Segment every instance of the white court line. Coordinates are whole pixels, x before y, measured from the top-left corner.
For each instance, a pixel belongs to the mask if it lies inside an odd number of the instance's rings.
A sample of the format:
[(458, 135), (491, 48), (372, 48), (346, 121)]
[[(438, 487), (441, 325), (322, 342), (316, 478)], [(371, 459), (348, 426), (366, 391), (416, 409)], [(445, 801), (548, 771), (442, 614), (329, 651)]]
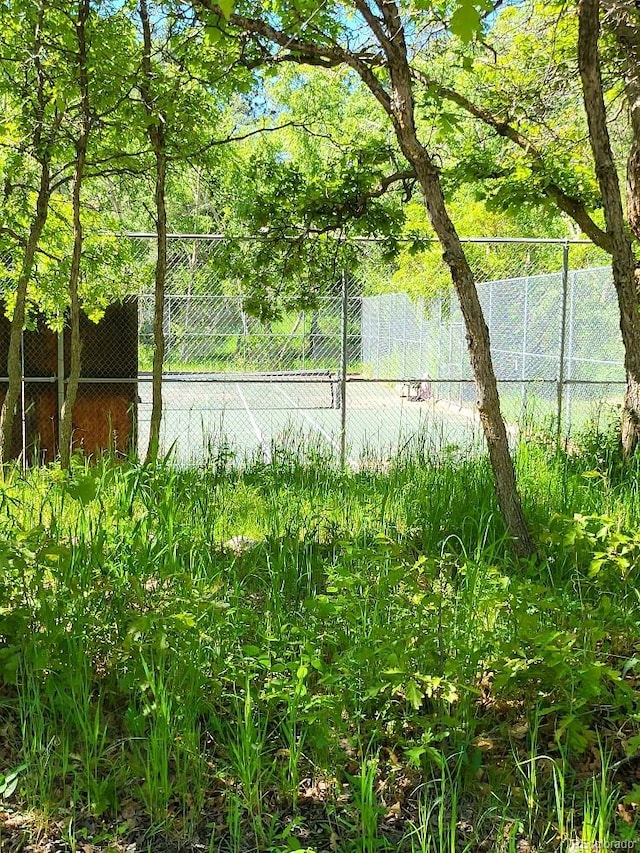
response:
[(240, 383), (236, 383), (236, 390), (243, 404), (255, 434), (262, 449), (263, 456), (266, 462), (270, 462), (270, 452), (266, 445), (264, 437), (256, 421), (245, 397), (240, 387)]
[[(319, 423), (313, 418), (304, 409), (297, 405), (296, 401), (287, 394), (282, 388), (276, 385), (275, 389), (280, 393), (291, 403), (292, 409), (298, 412), (319, 432), (331, 443), (336, 450), (340, 451), (340, 446), (329, 433), (327, 433)], [(352, 458), (346, 460), (351, 464), (355, 464)]]

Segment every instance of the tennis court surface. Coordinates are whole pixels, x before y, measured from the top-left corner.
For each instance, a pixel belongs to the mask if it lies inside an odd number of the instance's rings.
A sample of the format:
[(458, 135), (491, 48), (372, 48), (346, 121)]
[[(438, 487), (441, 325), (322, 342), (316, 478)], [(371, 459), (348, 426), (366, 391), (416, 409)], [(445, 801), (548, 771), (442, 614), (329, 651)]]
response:
[[(181, 464), (196, 463), (216, 454), (220, 448), (230, 448), (240, 459), (259, 455), (268, 461), (274, 447), (302, 442), (311, 447), (321, 446), (340, 457), (342, 432), (344, 428), (345, 460), (356, 466), (363, 458), (384, 457), (396, 453), (414, 439), (427, 442), (434, 451), (452, 447), (470, 449), (480, 444), (480, 430), (476, 419), (431, 400), (417, 400), (407, 397), (407, 387), (397, 383), (364, 381), (351, 375), (343, 387), (337, 374), (326, 371), (294, 371), (274, 373), (165, 373), (163, 384), (164, 407), (160, 446), (165, 453), (171, 450), (174, 460)], [(147, 443), (151, 408), (151, 382), (148, 373), (139, 375), (139, 449), (143, 454)]]

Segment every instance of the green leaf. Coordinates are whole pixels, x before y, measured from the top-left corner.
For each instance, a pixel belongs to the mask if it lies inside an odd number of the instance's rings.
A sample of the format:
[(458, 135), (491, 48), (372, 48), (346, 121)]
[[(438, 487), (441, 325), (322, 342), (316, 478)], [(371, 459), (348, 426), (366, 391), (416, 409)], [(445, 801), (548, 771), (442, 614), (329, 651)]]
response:
[(66, 490), (69, 496), (83, 504), (89, 503), (95, 499), (97, 492), (97, 485), (95, 476), (91, 474), (84, 474), (78, 476), (66, 486)]
[(234, 0), (218, 0), (217, 4), (225, 19), (229, 19), (233, 11), (235, 5)]
[(407, 682), (404, 690), (405, 696), (415, 710), (419, 710), (420, 707), (424, 698), (424, 694), (418, 687), (415, 681), (412, 679)]
[(405, 750), (405, 754), (410, 764), (416, 768), (420, 769), (421, 765), (421, 760), (422, 756), (426, 753), (427, 747), (425, 746), (417, 746)]
[(0, 797), (6, 800), (15, 792), (20, 774), (24, 772), (27, 768), (27, 764), (22, 764), (17, 767), (5, 775), (0, 773)]
[(205, 43), (209, 46), (214, 46), (220, 42), (221, 38), (221, 32), (218, 27), (210, 26), (206, 26), (204, 32), (204, 37)]
[(626, 753), (628, 757), (636, 756), (640, 751), (640, 734), (632, 737), (627, 741), (626, 748)]
[(173, 615), (172, 618), (177, 627), (182, 627), (192, 629), (197, 625), (196, 620), (193, 614), (187, 613), (179, 613)]
[(469, 0), (460, 0), (458, 5), (450, 20), (450, 26), (452, 33), (458, 37), (464, 43), (469, 43), (481, 32), (482, 24), (481, 16), (479, 11), (475, 4)]
[(20, 662), (20, 656), (18, 646), (9, 646), (0, 650), (0, 675), (4, 683), (8, 685), (17, 685), (18, 675), (18, 670)]
[(423, 756), (428, 759), (441, 769), (444, 767), (444, 761), (441, 753), (433, 747), (426, 745), (420, 745), (405, 750), (405, 754), (410, 764), (418, 769), (421, 768)]

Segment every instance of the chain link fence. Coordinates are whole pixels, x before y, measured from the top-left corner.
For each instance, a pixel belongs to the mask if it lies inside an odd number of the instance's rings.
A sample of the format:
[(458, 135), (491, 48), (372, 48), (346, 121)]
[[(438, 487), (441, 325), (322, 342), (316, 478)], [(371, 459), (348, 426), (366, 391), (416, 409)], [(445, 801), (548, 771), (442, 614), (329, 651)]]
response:
[[(619, 404), (624, 383), (624, 353), (619, 330), (618, 307), (609, 266), (578, 270), (568, 270), (478, 283), (477, 288), (490, 335), (493, 364), (498, 379), (504, 414), (510, 420), (554, 418), (567, 433), (593, 414), (593, 403)], [(362, 360), (371, 377), (401, 377), (412, 382), (415, 395), (443, 400), (463, 408), (473, 407), (476, 397), (467, 350), (464, 321), (455, 297), (448, 293), (430, 300), (409, 298), (406, 294), (388, 294), (363, 298), (362, 325)]]
[[(293, 241), (178, 234), (170, 238), (163, 329), (165, 344), (161, 449), (181, 462), (256, 454), (267, 458), (287, 447), (320, 447), (355, 463), (393, 453), (416, 442), (436, 450), (474, 445), (481, 440), (463, 321), (439, 248), (427, 242), (393, 244), (382, 240), (343, 243), (328, 239)], [(466, 242), (488, 328), (505, 417), (513, 424), (539, 419), (568, 433), (604, 403), (619, 404), (624, 388), (623, 354), (618, 325), (617, 302), (606, 257), (587, 245), (560, 241), (486, 240)], [(111, 298), (132, 294), (137, 300), (137, 369), (131, 365), (130, 341), (111, 332), (84, 362), (82, 385), (91, 385), (90, 406), (110, 422), (116, 412), (124, 435), (125, 404), (136, 413), (138, 451), (142, 456), (148, 442), (153, 352), (155, 238), (150, 234), (119, 237), (117, 276), (108, 286), (93, 287), (88, 274), (83, 293), (86, 312), (97, 323)], [(52, 369), (44, 380), (61, 399), (65, 384), (64, 352), (50, 356), (64, 374), (61, 380)], [(131, 406), (131, 393), (137, 390), (137, 405)]]

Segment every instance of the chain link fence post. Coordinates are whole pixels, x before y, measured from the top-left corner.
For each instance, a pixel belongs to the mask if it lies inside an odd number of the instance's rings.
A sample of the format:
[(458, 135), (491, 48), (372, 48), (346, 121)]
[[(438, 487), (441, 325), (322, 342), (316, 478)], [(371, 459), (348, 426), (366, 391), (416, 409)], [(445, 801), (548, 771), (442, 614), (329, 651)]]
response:
[(445, 388), (440, 381), (443, 377), (443, 322), (444, 318), (443, 303), (443, 297), (440, 293), (438, 300), (438, 336), (437, 359), (436, 377), (439, 381), (436, 390), (437, 399), (442, 399), (445, 395)]
[(560, 335), (558, 363), (557, 406), (557, 431), (556, 436), (559, 445), (561, 437), (565, 387), (565, 356), (567, 333), (567, 315), (568, 293), (569, 265), (569, 244), (567, 240), (563, 246), (562, 274), (561, 313)]
[(301, 360), (302, 370), (306, 369), (306, 333), (307, 335), (306, 324), (307, 311), (305, 307), (302, 313), (302, 322), (301, 345)]
[(526, 416), (527, 397), (527, 383), (526, 385), (527, 376), (528, 338), (529, 312), (529, 277), (527, 276), (524, 282), (524, 302), (523, 319), (522, 342), (522, 361), (520, 373), (521, 381), (521, 397), (520, 416), (522, 422)]
[(23, 470), (26, 470), (27, 464), (27, 436), (26, 413), (26, 392), (25, 369), (25, 357), (24, 334), (24, 328), (21, 333), (21, 340), (20, 349), (21, 359), (21, 387), (20, 391), (21, 395), (21, 435), (22, 465)]
[(165, 297), (165, 313), (167, 330), (165, 336), (165, 361), (163, 367), (163, 373), (164, 371), (164, 366), (172, 364), (172, 295), (168, 293)]
[(571, 385), (573, 377), (574, 343), (575, 335), (575, 292), (576, 276), (575, 271), (569, 273), (570, 284), (569, 289), (569, 310), (567, 340), (567, 363), (564, 384), (566, 389), (565, 398), (565, 409), (566, 431), (568, 437), (571, 429), (572, 390)]
[(465, 373), (465, 362), (468, 361), (468, 350), (466, 344), (465, 330), (461, 322), (458, 326), (459, 332), (459, 348), (458, 359), (459, 363), (458, 370), (458, 377), (460, 380), (458, 383), (458, 402), (461, 409), (464, 404), (464, 384), (461, 380)]
[(342, 271), (342, 280), (341, 331), (340, 364), (340, 465), (344, 468), (346, 457), (346, 417), (347, 395), (346, 391), (347, 375), (347, 359), (348, 355), (347, 351), (348, 339), (348, 277), (345, 271)]
[[(401, 374), (402, 378), (406, 378), (406, 363), (408, 337), (407, 330), (407, 325), (409, 318), (405, 312), (402, 325), (402, 337), (401, 360)], [(391, 330), (391, 323), (390, 328)]]
[(381, 328), (381, 321), (380, 317), (381, 307), (380, 299), (375, 301), (376, 313), (376, 336), (375, 340), (376, 348), (375, 366), (373, 376), (379, 376), (381, 371), (380, 360), (380, 350)]

